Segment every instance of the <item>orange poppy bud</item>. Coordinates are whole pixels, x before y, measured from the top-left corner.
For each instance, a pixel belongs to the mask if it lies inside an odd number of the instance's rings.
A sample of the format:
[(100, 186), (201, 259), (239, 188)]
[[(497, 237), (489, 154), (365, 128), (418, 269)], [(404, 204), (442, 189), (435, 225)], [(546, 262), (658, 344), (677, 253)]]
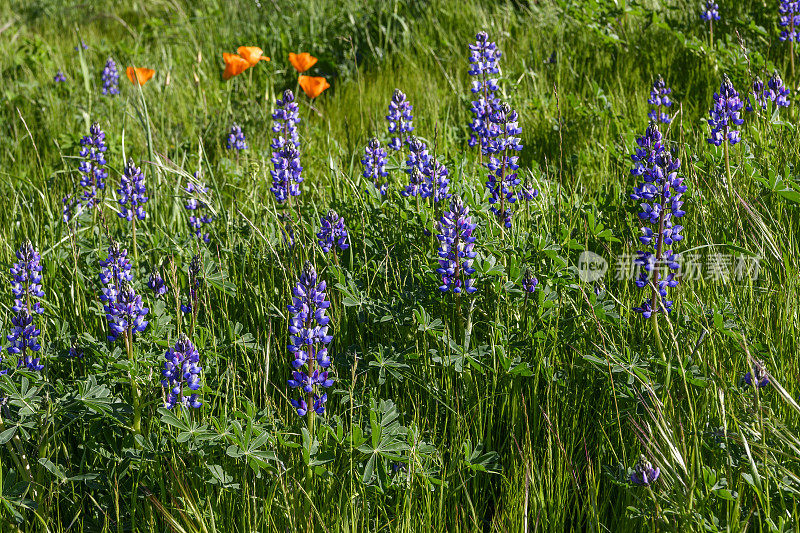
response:
[(316, 63), (318, 59), (312, 56), (308, 53), (303, 53), (297, 54), (293, 53), (289, 53), (289, 61), (299, 73), (303, 73), (312, 67)]
[(140, 67), (135, 67), (129, 66), (126, 70), (126, 74), (129, 80), (134, 84), (143, 85), (153, 77), (155, 71), (152, 69)]
[(237, 50), (238, 55), (245, 59), (251, 67), (256, 65), (260, 61), (270, 61), (269, 57), (263, 55), (263, 51), (260, 47), (240, 46)]
[(324, 77), (313, 77), (300, 75), (298, 81), (300, 86), (309, 98), (315, 98), (328, 88), (331, 86)]
[(223, 79), (227, 80), (244, 72), (250, 65), (247, 60), (236, 54), (223, 53), (223, 59), (226, 65), (223, 74)]

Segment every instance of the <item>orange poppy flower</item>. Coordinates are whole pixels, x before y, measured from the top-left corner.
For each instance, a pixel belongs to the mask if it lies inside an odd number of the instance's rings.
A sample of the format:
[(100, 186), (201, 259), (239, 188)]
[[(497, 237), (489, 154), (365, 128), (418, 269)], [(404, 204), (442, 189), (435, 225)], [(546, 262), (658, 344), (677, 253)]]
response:
[(256, 65), (260, 61), (270, 61), (269, 57), (263, 55), (263, 51), (260, 47), (240, 46), (237, 50), (238, 55), (245, 59), (251, 67)]
[(305, 72), (313, 66), (319, 60), (308, 53), (303, 53), (297, 54), (293, 53), (289, 53), (289, 61), (299, 73)]
[(250, 67), (250, 64), (247, 60), (236, 54), (223, 53), (223, 59), (226, 66), (223, 75), (223, 79), (227, 80), (234, 76), (236, 76), (240, 74)]
[(313, 77), (301, 75), (298, 80), (300, 86), (309, 98), (315, 98), (328, 88), (331, 86), (324, 77)]
[(152, 69), (140, 67), (136, 67), (128, 66), (126, 70), (126, 74), (129, 80), (134, 84), (143, 85), (153, 77), (155, 71)]

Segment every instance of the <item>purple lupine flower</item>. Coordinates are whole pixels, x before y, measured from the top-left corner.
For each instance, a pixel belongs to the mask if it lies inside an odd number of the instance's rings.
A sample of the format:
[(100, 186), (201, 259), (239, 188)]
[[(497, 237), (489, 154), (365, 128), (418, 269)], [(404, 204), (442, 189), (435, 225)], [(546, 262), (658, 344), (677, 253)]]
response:
[(770, 96), (778, 107), (788, 107), (791, 103), (789, 99), (790, 90), (785, 85), (777, 70), (776, 69), (768, 82), (768, 87), (770, 90)]
[(154, 295), (158, 298), (166, 294), (167, 290), (166, 282), (157, 270), (151, 273), (148, 282), (148, 287), (153, 291)]
[(328, 211), (327, 215), (321, 218), (321, 228), (317, 236), (319, 240), (318, 242), (324, 253), (328, 253), (332, 249), (338, 247), (341, 251), (350, 247), (347, 242), (348, 236), (343, 217), (341, 217), (332, 209)]
[(747, 372), (744, 378), (745, 383), (750, 386), (755, 386), (758, 388), (762, 388), (766, 386), (770, 383), (769, 374), (767, 373), (764, 361), (753, 361), (751, 371)]
[(144, 320), (149, 311), (143, 304), (141, 297), (128, 282), (123, 282), (112, 303), (107, 302), (104, 307), (110, 332), (107, 338), (112, 343), (119, 338), (128, 336), (132, 338), (135, 333), (143, 332), (148, 325), (148, 321)]
[(66, 78), (62, 71), (60, 70), (59, 70), (52, 80), (57, 83), (66, 82)]
[(663, 78), (659, 75), (652, 88), (648, 102), (653, 107), (649, 113), (649, 118), (653, 121), (659, 121), (668, 125), (672, 120), (666, 109), (674, 105), (669, 96), (671, 93), (671, 89), (667, 87)]
[(227, 147), (230, 151), (234, 149), (239, 151), (244, 150), (248, 148), (245, 137), (241, 127), (237, 124), (233, 123), (227, 138)]
[(75, 46), (74, 49), (75, 51), (79, 51), (82, 47), (83, 50), (85, 50), (89, 49), (89, 45), (87, 45), (81, 38), (79, 45)]
[(780, 0), (779, 9), (779, 25), (783, 28), (779, 37), (781, 41), (797, 42), (800, 41), (800, 31), (796, 28), (800, 27), (800, 1), (796, 0)]
[(518, 165), (518, 156), (513, 154), (522, 150), (521, 139), (517, 136), (522, 132), (517, 123), (518, 118), (517, 113), (511, 109), (507, 103), (503, 103), (488, 119), (494, 124), (494, 131), (490, 132), (493, 136), (484, 148), (484, 154), (488, 156), (486, 166), (489, 171), (486, 187), (491, 193), (489, 201), (492, 206), (491, 211), (500, 222), (507, 228), (511, 227), (512, 212), (509, 206), (518, 200), (515, 189), (520, 183), (517, 173)]
[(537, 278), (533, 276), (530, 269), (526, 269), (525, 273), (522, 279), (522, 286), (523, 290), (527, 293), (534, 293), (539, 282)]
[(539, 192), (532, 184), (528, 184), (526, 179), (526, 181), (519, 190), (517, 196), (519, 199), (523, 199), (527, 201), (531, 201), (539, 196)]
[(333, 338), (327, 331), (330, 318), (326, 316), (326, 309), (330, 308), (330, 303), (326, 298), (326, 282), (317, 280), (317, 273), (311, 263), (306, 263), (296, 286), (293, 290), (292, 304), (287, 307), (292, 314), (289, 326), (290, 339), (288, 349), (294, 355), (292, 379), (288, 380), (288, 385), (292, 388), (302, 388), (301, 397), (297, 400), (292, 399), (291, 403), (296, 410), (299, 416), (304, 416), (310, 408), (319, 414), (323, 414), (328, 395), (322, 391), (334, 384), (328, 369), (331, 363), (327, 347)]
[(272, 129), (275, 134), (271, 143), (273, 154), (271, 159), (274, 169), (270, 171), (273, 180), (272, 191), (278, 203), (290, 202), (291, 196), (300, 196), (300, 189), (299, 184), (303, 182), (302, 171), (299, 156), (299, 139), (297, 127), (300, 121), (298, 109), (294, 94), (291, 90), (285, 90), (281, 99), (276, 100), (276, 108), (272, 115), (273, 121)]
[(499, 72), (498, 61), (502, 55), (495, 42), (489, 42), (487, 32), (481, 31), (476, 36), (476, 42), (469, 45), (470, 55), (470, 64), (469, 75), (474, 77), (471, 88), (472, 93), (478, 95), (476, 100), (472, 102), (472, 112), (474, 117), (470, 127), (472, 131), (469, 141), (470, 148), (479, 145), (483, 151), (492, 138), (490, 131), (495, 125), (488, 119), (500, 105), (500, 100), (494, 95), (499, 88), (497, 76)]
[(407, 99), (406, 95), (396, 88), (388, 107), (389, 111), (386, 117), (388, 124), (388, 132), (392, 136), (388, 146), (398, 152), (406, 142), (411, 133), (414, 129), (413, 124), (413, 117), (412, 113), (413, 107)]
[[(648, 319), (654, 312), (671, 311), (672, 302), (666, 299), (668, 288), (677, 286), (678, 280), (673, 272), (679, 268), (678, 257), (669, 246), (681, 241), (683, 237), (680, 233), (683, 228), (676, 220), (684, 216), (681, 197), (686, 190), (683, 179), (677, 175), (681, 160), (673, 157), (662, 143), (662, 136), (656, 123), (652, 122), (642, 137), (637, 139), (638, 149), (632, 156), (635, 166), (631, 171), (633, 175), (641, 177), (643, 181), (635, 187), (630, 198), (640, 203), (641, 211), (638, 215), (644, 224), (639, 241), (648, 248), (637, 251), (638, 257), (634, 263), (643, 268), (636, 284), (639, 288), (652, 290), (652, 297), (648, 297), (641, 306), (633, 309)], [(665, 270), (669, 273), (665, 277), (661, 270)]]
[(11, 309), (15, 314), (11, 320), (13, 328), (7, 338), (10, 344), (7, 348), (8, 353), (18, 357), (17, 368), (24, 367), (33, 371), (41, 371), (44, 367), (40, 363), (40, 358), (34, 355), (41, 349), (38, 338), (41, 333), (34, 322), (34, 316), (44, 313), (39, 300), (43, 297), (40, 255), (35, 249), (30, 241), (26, 241), (16, 253), (17, 261), (11, 266), (10, 271), (12, 278), (11, 287), (14, 298), (14, 305)]
[(188, 282), (189, 289), (188, 300), (186, 304), (181, 304), (181, 310), (185, 313), (191, 313), (196, 317), (199, 307), (198, 305), (200, 296), (199, 290), (203, 284), (202, 267), (202, 262), (200, 254), (195, 254), (190, 261), (188, 272)]
[(77, 339), (74, 339), (70, 345), (69, 349), (67, 353), (67, 357), (73, 359), (84, 359), (84, 349), (78, 343)]
[(382, 146), (377, 138), (372, 138), (365, 149), (365, 156), (360, 160), (364, 166), (363, 176), (372, 182), (381, 195), (385, 195), (389, 184), (383, 180), (388, 174), (385, 168), (386, 164), (387, 154), (386, 150)]
[(141, 170), (134, 164), (133, 160), (129, 160), (125, 166), (123, 175), (120, 182), (120, 187), (116, 190), (120, 196), (118, 202), (121, 207), (118, 216), (132, 222), (135, 216), (139, 220), (144, 220), (146, 216), (144, 205), (148, 200), (143, 174)]
[[(751, 93), (747, 98), (746, 110), (749, 112), (755, 111), (755, 105), (759, 106), (763, 110), (767, 110), (767, 101), (770, 100), (768, 86), (767, 88), (760, 77), (756, 76), (753, 82), (753, 85)], [(752, 96), (754, 103), (750, 101)]]
[(410, 178), (410, 183), (401, 194), (406, 197), (418, 195), (423, 198), (432, 197), (435, 203), (450, 197), (449, 188), (449, 170), (429, 153), (426, 143), (415, 137), (411, 136), (405, 141), (409, 148), (409, 153), (406, 163), (406, 171)]
[[(200, 376), (202, 369), (200, 362), (199, 353), (189, 338), (183, 332), (179, 337), (174, 346), (166, 350), (163, 374), (162, 386), (168, 389), (165, 405), (166, 409), (171, 409), (178, 405), (188, 408), (198, 408), (203, 405), (199, 400), (196, 392), (201, 386)], [(193, 392), (189, 396), (184, 395), (184, 387)]]
[(149, 312), (148, 308), (143, 307), (141, 296), (137, 295), (131, 285), (132, 277), (132, 269), (127, 250), (121, 249), (117, 243), (113, 242), (109, 247), (107, 259), (100, 261), (101, 271), (99, 277), (104, 286), (100, 298), (103, 303), (110, 331), (107, 339), (113, 343), (121, 336), (133, 335), (133, 333), (144, 331), (148, 323), (144, 318)]
[(208, 212), (208, 205), (207, 201), (210, 194), (210, 190), (204, 183), (199, 181), (199, 173), (195, 173), (194, 177), (197, 182), (189, 180), (185, 189), (189, 196), (185, 204), (185, 208), (189, 213), (189, 226), (195, 237), (202, 240), (206, 243), (210, 242), (210, 235), (208, 231), (203, 231), (204, 227), (213, 221), (213, 216)]
[(119, 81), (119, 73), (115, 61), (109, 57), (103, 70), (101, 76), (103, 84), (102, 91), (102, 95), (114, 95), (119, 94), (119, 89), (118, 85)]
[(711, 0), (706, 0), (705, 9), (702, 11), (700, 16), (702, 20), (708, 21), (710, 22), (714, 20), (720, 20), (719, 7), (717, 3)]
[(463, 291), (469, 294), (473, 293), (477, 290), (470, 277), (476, 270), (471, 266), (475, 256), (473, 231), (476, 227), (469, 214), (469, 209), (457, 195), (451, 202), (450, 211), (445, 212), (438, 224), (439, 233), (437, 237), (440, 242), (440, 247), (438, 253), (440, 267), (436, 270), (442, 277), (442, 285), (438, 288), (444, 292), (451, 290), (458, 295)]
[(79, 200), (70, 194), (63, 198), (62, 199), (62, 220), (66, 223), (68, 223), (76, 217), (80, 215), (83, 207)]
[(642, 486), (650, 485), (656, 481), (660, 474), (660, 470), (657, 466), (653, 466), (644, 455), (641, 455), (630, 476), (630, 480), (632, 484)]
[(727, 141), (733, 146), (740, 141), (740, 131), (732, 128), (742, 124), (741, 111), (744, 105), (728, 76), (724, 74), (719, 93), (714, 93), (714, 106), (709, 112), (710, 117), (707, 122), (711, 128), (711, 134), (707, 141), (717, 147)]
[(105, 142), (105, 134), (100, 128), (98, 123), (93, 123), (90, 128), (89, 135), (83, 137), (80, 141), (81, 146), (80, 155), (83, 159), (79, 166), (79, 170), (81, 174), (80, 185), (84, 188), (82, 197), (83, 207), (90, 210), (96, 205), (98, 190), (105, 190), (105, 183), (108, 173), (105, 167), (106, 162), (104, 154), (107, 149)]

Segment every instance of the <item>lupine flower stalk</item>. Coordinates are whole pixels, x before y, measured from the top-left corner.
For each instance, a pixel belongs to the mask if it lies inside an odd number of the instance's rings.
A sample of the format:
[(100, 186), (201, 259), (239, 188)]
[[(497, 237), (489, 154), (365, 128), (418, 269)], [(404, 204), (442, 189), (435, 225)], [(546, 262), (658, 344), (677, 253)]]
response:
[(451, 291), (457, 294), (464, 292), (471, 294), (477, 290), (471, 276), (476, 270), (471, 266), (476, 255), (474, 248), (475, 237), (473, 235), (476, 225), (469, 214), (469, 207), (457, 196), (451, 201), (450, 210), (445, 212), (438, 223), (439, 232), (437, 236), (440, 246), (438, 253), (440, 267), (436, 270), (442, 277), (442, 285), (438, 288), (444, 292)]
[(639, 460), (635, 466), (633, 471), (630, 476), (630, 480), (633, 485), (646, 486), (655, 482), (658, 478), (660, 474), (660, 470), (657, 466), (653, 466), (644, 455), (641, 455)]
[(389, 104), (389, 111), (386, 117), (388, 124), (388, 132), (392, 136), (388, 146), (398, 152), (407, 141), (414, 129), (413, 124), (413, 117), (412, 113), (413, 107), (407, 99), (406, 95), (396, 88)]
[(490, 42), (486, 32), (482, 31), (476, 35), (476, 42), (469, 45), (470, 53), (470, 65), (469, 74), (474, 77), (471, 88), (472, 93), (478, 95), (476, 100), (472, 102), (472, 112), (474, 117), (470, 127), (472, 131), (469, 141), (469, 147), (479, 145), (483, 154), (492, 137), (490, 130), (493, 126), (489, 118), (501, 103), (494, 93), (499, 89), (497, 76), (499, 72), (498, 62), (502, 54), (498, 49), (495, 42)]
[[(199, 353), (191, 341), (185, 334), (181, 334), (175, 344), (166, 350), (162, 384), (168, 390), (165, 402), (165, 407), (172, 410), (177, 404), (187, 408), (198, 408), (203, 405), (199, 400), (196, 392), (201, 386), (201, 371)], [(193, 392), (189, 395), (184, 395), (184, 388)]]
[(186, 211), (189, 211), (189, 226), (195, 237), (202, 240), (206, 243), (210, 242), (210, 235), (208, 231), (204, 231), (205, 226), (213, 222), (213, 216), (208, 213), (208, 205), (206, 201), (209, 195), (210, 190), (204, 183), (199, 181), (199, 175), (195, 172), (194, 177), (196, 181), (189, 181), (186, 186), (185, 189), (189, 196), (185, 204)]
[(381, 195), (386, 195), (388, 184), (384, 179), (388, 174), (385, 168), (386, 167), (387, 153), (385, 149), (381, 146), (380, 141), (376, 138), (372, 138), (365, 149), (365, 155), (361, 161), (364, 167), (363, 176), (372, 182)]
[(797, 29), (800, 24), (800, 2), (797, 0), (780, 0), (779, 9), (779, 25), (783, 28), (779, 37), (781, 41), (789, 41), (790, 45), (790, 55), (791, 75), (793, 80), (795, 67), (794, 52), (794, 42), (800, 41), (800, 33)]
[(166, 294), (167, 290), (166, 283), (162, 276), (160, 272), (156, 270), (151, 273), (148, 282), (148, 286), (153, 292), (156, 297), (159, 298)]
[(650, 120), (669, 124), (672, 120), (667, 110), (673, 103), (670, 98), (671, 88), (667, 87), (663, 78), (659, 75), (651, 90), (650, 97), (647, 102), (652, 106), (649, 116)]
[(418, 196), (422, 198), (432, 198), (435, 204), (450, 197), (449, 188), (448, 169), (428, 152), (427, 145), (418, 138), (412, 136), (406, 141), (410, 151), (406, 161), (406, 171), (410, 178), (410, 184), (400, 193), (404, 196)]
[(711, 128), (711, 134), (707, 141), (716, 146), (723, 145), (725, 161), (728, 190), (729, 195), (733, 193), (728, 144), (735, 145), (740, 141), (740, 131), (733, 128), (742, 124), (741, 111), (744, 105), (728, 76), (724, 74), (719, 93), (714, 93), (714, 107), (710, 109), (708, 123)]
[(770, 383), (769, 374), (767, 373), (764, 361), (753, 361), (751, 370), (747, 372), (744, 378), (745, 383), (750, 386), (754, 386), (758, 388), (766, 387)]
[(709, 23), (710, 39), (711, 46), (713, 47), (713, 22), (716, 20), (720, 20), (719, 7), (717, 3), (712, 0), (706, 0), (705, 9), (701, 13), (701, 19), (706, 21)]
[(129, 221), (134, 221), (134, 219), (143, 220), (147, 217), (144, 205), (148, 200), (143, 173), (135, 164), (132, 160), (128, 160), (121, 179), (120, 186), (117, 190), (120, 197), (118, 201), (121, 207), (118, 216)]
[(115, 61), (109, 57), (103, 70), (101, 76), (103, 84), (102, 91), (102, 95), (115, 95), (119, 94), (119, 89), (118, 85), (119, 81), (119, 73)]
[(93, 123), (90, 128), (89, 135), (83, 137), (80, 141), (81, 146), (80, 155), (83, 159), (79, 166), (79, 170), (81, 174), (80, 184), (83, 188), (82, 202), (84, 208), (91, 209), (96, 205), (98, 190), (105, 190), (105, 183), (108, 173), (105, 168), (106, 162), (104, 154), (107, 149), (105, 142), (105, 134), (100, 128), (98, 123)]
[(141, 297), (132, 286), (131, 264), (127, 257), (127, 251), (121, 248), (113, 241), (109, 248), (107, 259), (100, 262), (101, 269), (100, 276), (101, 282), (105, 285), (101, 297), (109, 326), (108, 340), (115, 343), (120, 337), (124, 340), (128, 358), (133, 411), (132, 426), (134, 433), (141, 434), (141, 397), (136, 378), (134, 351), (134, 335), (147, 329), (148, 323), (145, 319), (150, 310), (144, 306)]
[[(766, 111), (768, 106), (768, 102), (772, 102), (778, 107), (788, 107), (791, 103), (789, 99), (790, 91), (785, 85), (776, 69), (766, 85), (758, 75), (753, 82), (753, 86), (751, 94), (747, 99), (746, 111), (751, 112), (757, 111), (756, 106), (760, 107), (762, 111)], [(750, 100), (752, 95), (753, 101)]]
[(321, 218), (321, 228), (317, 235), (319, 244), (323, 252), (327, 254), (333, 249), (337, 247), (341, 250), (349, 249), (348, 238), (348, 234), (344, 222), (344, 218), (339, 216), (332, 208), (327, 214)]
[(659, 350), (664, 357), (658, 329), (658, 313), (670, 313), (673, 302), (667, 299), (667, 289), (677, 286), (678, 280), (673, 272), (679, 268), (678, 255), (670, 247), (684, 239), (680, 232), (684, 229), (677, 221), (686, 214), (682, 207), (682, 195), (687, 189), (677, 171), (680, 167), (680, 160), (673, 157), (663, 144), (662, 134), (655, 123), (651, 123), (643, 136), (637, 139), (638, 148), (632, 158), (636, 166), (630, 172), (642, 180), (634, 189), (630, 198), (640, 203), (639, 219), (643, 222), (639, 239), (646, 249), (637, 251), (638, 257), (634, 263), (642, 269), (635, 285), (651, 293), (640, 306), (633, 309), (645, 318), (652, 318), (654, 332)]
[(489, 172), (486, 186), (491, 194), (489, 201), (492, 206), (491, 211), (502, 225), (506, 228), (511, 228), (512, 214), (510, 205), (517, 201), (516, 188), (520, 182), (517, 174), (518, 164), (518, 156), (513, 154), (522, 150), (521, 139), (517, 136), (522, 132), (517, 123), (518, 118), (517, 113), (511, 109), (507, 103), (503, 103), (488, 119), (494, 124), (493, 137), (487, 144), (484, 151), (488, 158), (486, 165)]
[(7, 349), (8, 353), (17, 357), (17, 368), (24, 367), (32, 371), (40, 371), (44, 368), (40, 363), (40, 358), (34, 355), (42, 348), (37, 339), (41, 332), (33, 321), (36, 316), (44, 312), (39, 301), (43, 297), (40, 255), (35, 249), (30, 241), (26, 241), (16, 252), (17, 261), (11, 266), (10, 271), (12, 277), (11, 288), (14, 299), (11, 333), (6, 337), (10, 344)]
[(273, 120), (272, 130), (276, 134), (273, 138), (271, 145), (273, 152), (272, 161), (274, 169), (270, 171), (273, 181), (271, 189), (278, 203), (291, 202), (291, 197), (300, 195), (300, 189), (299, 184), (303, 182), (302, 171), (299, 156), (299, 141), (297, 126), (300, 121), (297, 103), (292, 90), (285, 90), (281, 99), (276, 100), (276, 108), (272, 116)]
[(238, 124), (234, 123), (231, 127), (230, 131), (227, 138), (227, 148), (230, 150), (236, 150), (238, 151), (245, 150), (248, 148), (245, 137), (241, 127)]
[[(331, 363), (327, 347), (334, 338), (327, 333), (330, 318), (326, 316), (326, 310), (331, 306), (326, 297), (326, 282), (318, 280), (316, 271), (311, 263), (306, 263), (297, 284), (293, 290), (292, 304), (287, 307), (292, 316), (289, 325), (290, 338), (288, 348), (294, 357), (292, 364), (292, 379), (288, 380), (289, 387), (303, 389), (300, 398), (291, 400), (292, 405), (300, 417), (310, 413), (324, 414), (327, 395), (323, 390), (334, 384), (328, 370)], [(310, 431), (313, 436), (313, 416), (309, 419)]]

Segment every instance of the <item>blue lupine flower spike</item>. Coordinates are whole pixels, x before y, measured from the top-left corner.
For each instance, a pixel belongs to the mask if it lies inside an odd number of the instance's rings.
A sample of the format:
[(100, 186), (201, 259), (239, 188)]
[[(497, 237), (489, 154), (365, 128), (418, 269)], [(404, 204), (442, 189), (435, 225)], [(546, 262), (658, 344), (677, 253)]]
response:
[(369, 142), (365, 150), (365, 155), (361, 161), (364, 166), (363, 177), (372, 182), (381, 195), (385, 195), (387, 191), (388, 185), (384, 178), (389, 175), (386, 169), (387, 152), (381, 145), (377, 138), (373, 138)]
[(484, 153), (488, 144), (494, 136), (491, 132), (493, 126), (489, 118), (499, 107), (500, 101), (495, 95), (499, 88), (497, 76), (499, 72), (498, 61), (502, 55), (495, 42), (490, 42), (487, 32), (481, 31), (476, 36), (476, 42), (469, 45), (470, 55), (470, 65), (469, 74), (474, 77), (471, 88), (472, 93), (477, 95), (477, 100), (472, 101), (473, 122), (469, 125), (472, 131), (469, 141), (469, 147), (479, 146)]
[(770, 382), (769, 375), (768, 375), (764, 361), (752, 361), (752, 369), (745, 374), (744, 379), (745, 383), (750, 386), (755, 386), (758, 388), (766, 387)]
[(407, 99), (406, 95), (398, 89), (395, 89), (389, 105), (389, 111), (386, 117), (388, 124), (388, 131), (391, 137), (388, 147), (398, 152), (407, 142), (410, 135), (414, 130), (412, 113), (413, 107)]
[(119, 74), (117, 66), (115, 62), (112, 58), (108, 58), (105, 66), (102, 72), (101, 76), (103, 84), (102, 91), (102, 95), (115, 95), (119, 94)]
[(343, 218), (338, 215), (333, 209), (328, 211), (327, 215), (321, 218), (321, 228), (319, 234), (317, 232), (318, 242), (323, 252), (328, 253), (333, 249), (337, 247), (341, 250), (349, 249), (349, 244), (347, 243), (348, 235)]
[(635, 485), (644, 486), (650, 485), (656, 481), (660, 474), (660, 470), (657, 466), (653, 466), (644, 455), (641, 455), (639, 460), (635, 466), (633, 471), (630, 476), (631, 483)]
[(105, 168), (106, 160), (104, 155), (107, 149), (105, 142), (105, 134), (100, 128), (98, 123), (93, 123), (90, 128), (89, 135), (83, 137), (80, 141), (81, 148), (80, 155), (83, 159), (79, 166), (81, 187), (83, 187), (83, 192), (81, 200), (83, 209), (90, 210), (96, 205), (98, 192), (105, 189), (105, 181), (109, 173)]
[[(679, 268), (678, 256), (670, 247), (683, 240), (682, 227), (677, 220), (685, 215), (681, 196), (687, 189), (677, 171), (680, 167), (680, 160), (672, 156), (662, 143), (662, 136), (656, 123), (651, 123), (643, 136), (637, 139), (638, 148), (632, 158), (636, 165), (630, 172), (642, 179), (629, 197), (639, 203), (641, 210), (638, 215), (643, 224), (639, 241), (647, 248), (637, 251), (638, 257), (634, 263), (642, 269), (636, 283), (637, 287), (653, 292), (641, 305), (632, 309), (648, 319), (654, 312), (671, 311), (673, 301), (667, 300), (667, 289), (677, 287), (678, 281), (673, 272)], [(662, 270), (668, 272), (664, 277)]]
[(323, 390), (333, 385), (333, 379), (328, 369), (331, 363), (327, 347), (333, 338), (328, 331), (330, 318), (326, 316), (326, 310), (331, 306), (326, 296), (326, 282), (318, 280), (316, 271), (311, 263), (306, 263), (297, 284), (293, 290), (292, 304), (287, 307), (292, 316), (289, 325), (289, 341), (288, 350), (294, 355), (292, 378), (288, 380), (289, 387), (302, 389), (301, 398), (289, 400), (301, 418), (311, 409), (318, 414), (324, 414), (327, 395)]
[(231, 127), (229, 134), (227, 138), (227, 148), (230, 150), (236, 150), (238, 151), (245, 150), (249, 147), (246, 142), (245, 136), (242, 129), (238, 124), (234, 123)]
[(37, 339), (41, 333), (33, 319), (44, 311), (39, 300), (45, 296), (42, 287), (42, 282), (40, 256), (30, 241), (26, 241), (16, 253), (17, 261), (11, 266), (10, 271), (12, 277), (11, 288), (14, 299), (14, 304), (11, 309), (14, 314), (11, 319), (12, 324), (11, 333), (6, 337), (10, 344), (7, 348), (8, 354), (17, 356), (17, 368), (24, 367), (32, 371), (40, 371), (44, 368), (36, 354), (42, 349)]
[[(175, 344), (166, 351), (165, 356), (162, 385), (168, 389), (164, 406), (170, 410), (179, 405), (185, 408), (198, 408), (202, 406), (196, 391), (200, 389), (202, 368), (200, 364), (199, 352), (190, 340), (185, 334), (181, 334)], [(185, 388), (192, 392), (188, 395), (184, 394)]]
[(445, 212), (438, 224), (439, 232), (437, 236), (440, 246), (438, 253), (440, 267), (436, 270), (442, 277), (442, 285), (438, 288), (444, 292), (451, 290), (457, 294), (463, 291), (469, 294), (473, 293), (477, 290), (471, 276), (476, 270), (471, 266), (476, 255), (474, 248), (475, 237), (472, 235), (477, 225), (472, 222), (468, 206), (457, 196), (451, 201), (450, 210)]
[(129, 160), (125, 166), (123, 175), (118, 189), (120, 209), (118, 216), (131, 222), (135, 218), (139, 220), (143, 220), (147, 217), (144, 205), (148, 200), (143, 173), (135, 164), (132, 160)]
[(300, 163), (299, 152), (300, 145), (297, 127), (300, 121), (298, 107), (292, 90), (286, 90), (276, 102), (276, 108), (272, 115), (274, 136), (271, 145), (273, 152), (271, 160), (274, 168), (270, 172), (273, 182), (270, 191), (274, 194), (276, 201), (280, 204), (290, 201), (292, 197), (300, 195), (300, 185), (303, 181), (302, 172), (303, 168)]
[(672, 120), (667, 110), (674, 104), (670, 98), (671, 88), (667, 87), (663, 78), (659, 75), (652, 88), (648, 102), (652, 106), (649, 116), (650, 120), (669, 124)]

